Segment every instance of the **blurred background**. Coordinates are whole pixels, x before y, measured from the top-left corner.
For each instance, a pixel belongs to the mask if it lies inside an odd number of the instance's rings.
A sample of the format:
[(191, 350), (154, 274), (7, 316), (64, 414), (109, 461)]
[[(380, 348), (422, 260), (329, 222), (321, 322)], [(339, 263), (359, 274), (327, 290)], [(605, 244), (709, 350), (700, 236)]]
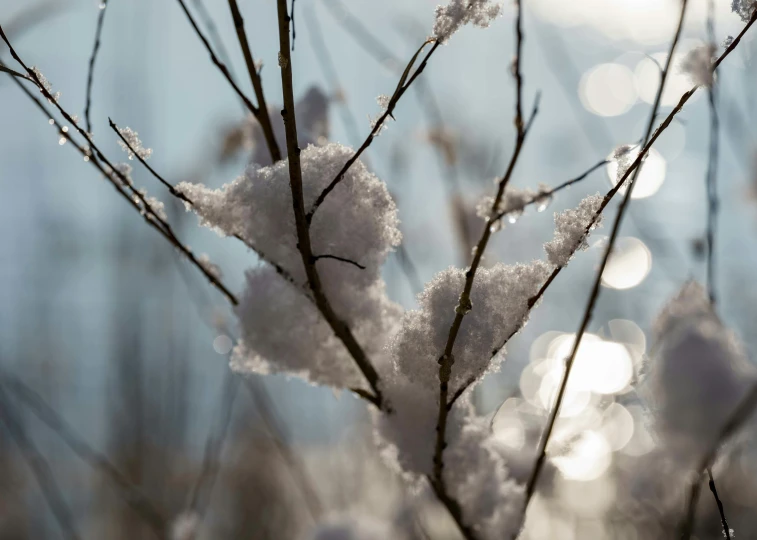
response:
[[(318, 525), (364, 516), (379, 539), (400, 536), (381, 532), (388, 522), (410, 538), (456, 538), (456, 531), (432, 499), (411, 497), (374, 451), (366, 407), (353, 396), (279, 376), (238, 378), (229, 374), (228, 357), (236, 331), (224, 299), (130, 210), (5, 75), (0, 73), (0, 359), (5, 426), (0, 432), (0, 539), (65, 537), (38, 484), (39, 475), (56, 484), (80, 538), (154, 538), (170, 530), (174, 538), (308, 538)], [(553, 478), (532, 504), (525, 539), (664, 538), (678, 516), (656, 500), (630, 497), (632, 469), (656, 448), (641, 407), (627, 392), (645, 362), (651, 323), (660, 306), (689, 278), (703, 279), (709, 122), (706, 95), (700, 91), (661, 138), (644, 165), (616, 254), (603, 277), (603, 291), (578, 364), (583, 383), (569, 395), (561, 422), (571, 443), (553, 457)], [(67, 110), (82, 117), (89, 60), (100, 10), (106, 9), (92, 95), (93, 135), (111, 161), (127, 161), (107, 120), (133, 128), (153, 154), (149, 163), (171, 182), (191, 181), (217, 187), (236, 178), (264, 149), (255, 124), (211, 61), (176, 0), (1, 0), (0, 22), (23, 60), (44, 72)], [(489, 30), (465, 27), (438, 52), (398, 107), (393, 121), (366, 153), (368, 166), (388, 185), (400, 208), (404, 245), (385, 266), (389, 297), (411, 309), (423, 283), (448, 266), (464, 266), (483, 225), (474, 208), (507, 164), (513, 143), (513, 7), (509, 3)], [(526, 111), (539, 91), (541, 106), (512, 181), (516, 187), (556, 186), (609, 156), (616, 146), (640, 140), (679, 11), (678, 0), (524, 0), (524, 95)], [(329, 139), (357, 147), (369, 133), (379, 94), (391, 95), (404, 65), (431, 31), (436, 0), (296, 0), (294, 82), (305, 133), (315, 144)], [(721, 153), (718, 180), (723, 209), (717, 241), (719, 314), (752, 351), (757, 345), (756, 235), (757, 47), (752, 31), (718, 71)], [(524, 330), (510, 345), (504, 366), (475, 391), (479, 412), (493, 415), (495, 433), (516, 452), (535, 446), (543, 416), (560, 375), (558, 360), (579, 324), (599, 256), (602, 230), (554, 284)], [(513, 262), (543, 257), (541, 245), (552, 236), (554, 212), (576, 205), (585, 195), (610, 189), (613, 165), (601, 167), (539, 212), (532, 208), (494, 237), (485, 260)], [(204, 229), (134, 160), (133, 179), (163, 201), (179, 238), (217, 263), (233, 291), (243, 287), (243, 270), (257, 261), (244, 247)], [(757, 466), (749, 428), (727, 452), (719, 486), (733, 529), (753, 538)], [(253, 55), (260, 61), (267, 101), (276, 112), (281, 103), (275, 2), (240, 0)], [(226, 1), (186, 0), (189, 8), (248, 96), (252, 94)], [(691, 0), (680, 54), (706, 40), (706, 1)], [(725, 0), (716, 0), (716, 37), (721, 42), (744, 26)], [(722, 538), (716, 507), (703, 494), (697, 537)], [(692, 84), (686, 75), (674, 68), (661, 104), (665, 115)], [(6, 48), (0, 47), (1, 62), (16, 69)], [(597, 373), (598, 361), (613, 368)]]

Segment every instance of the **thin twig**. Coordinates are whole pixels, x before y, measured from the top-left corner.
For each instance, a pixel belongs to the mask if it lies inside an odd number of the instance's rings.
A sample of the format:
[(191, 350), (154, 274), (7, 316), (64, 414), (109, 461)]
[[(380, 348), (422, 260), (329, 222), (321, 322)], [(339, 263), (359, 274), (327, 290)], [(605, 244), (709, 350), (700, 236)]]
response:
[(282, 158), (280, 150), (274, 134), (264, 93), (259, 72), (255, 64), (250, 48), (249, 43), (244, 26), (244, 21), (237, 4), (237, 0), (229, 0), (229, 5), (238, 39), (242, 50), (246, 65), (255, 94), (258, 102), (257, 112), (252, 111), (261, 126), (271, 157), (273, 163), (279, 162)]
[(300, 151), (298, 144), (292, 80), (292, 64), (289, 35), (289, 19), (286, 0), (277, 0), (279, 39), (280, 66), (284, 104), (282, 115), (285, 125), (290, 181), (299, 251), (308, 280), (316, 305), (326, 321), (351, 355), (373, 391), (373, 402), (380, 408), (384, 405), (378, 383), (378, 374), (347, 324), (336, 314), (323, 291), (319, 275), (316, 268), (310, 240), (309, 224), (305, 212), (300, 159)]
[(609, 162), (606, 160), (601, 160), (579, 176), (566, 181), (549, 190), (539, 193), (528, 200), (518, 205), (507, 208), (495, 216), (493, 221), (497, 221), (501, 219), (509, 213), (515, 213), (522, 212), (528, 206), (541, 203), (549, 199), (559, 192), (585, 179), (593, 172)]
[(25, 405), (30, 411), (60, 437), (63, 442), (81, 459), (91, 467), (108, 477), (125, 501), (139, 517), (143, 519), (152, 529), (157, 538), (165, 538), (166, 521), (161, 510), (136, 486), (105, 457), (87, 444), (63, 418), (34, 391), (16, 377), (5, 373), (3, 377), (3, 382), (19, 401)]
[(0, 63), (0, 72), (4, 72), (9, 74), (15, 77), (27, 80), (32, 82), (36, 84), (36, 82), (29, 76), (25, 74), (20, 73)]
[[(522, 76), (520, 70), (523, 38), (522, 27), (522, 8), (520, 0), (516, 0), (517, 11), (515, 24), (516, 32), (515, 55), (512, 72), (516, 80), (516, 102), (514, 120), (516, 139), (512, 156), (505, 172), (499, 183), (485, 228), (475, 250), (471, 264), (465, 275), (466, 281), (455, 310), (456, 314), (450, 329), (444, 350), (438, 361), (439, 365), (439, 397), (435, 446), (433, 460), (433, 470), (432, 485), (440, 500), (451, 499), (447, 491), (443, 475), (444, 469), (443, 453), (447, 445), (446, 440), (449, 383), (454, 363), (453, 348), (465, 315), (473, 309), (470, 298), (470, 294), (477, 271), (492, 233), (491, 224), (509, 182), (522, 149), (530, 126), (538, 110), (538, 95), (535, 101), (534, 110), (528, 126), (523, 122), (522, 107)], [(451, 514), (465, 538), (475, 538), (459, 513), (451, 510)]]
[[(259, 106), (255, 106), (247, 96), (242, 91), (234, 80), (227, 66), (218, 58), (209, 42), (202, 32), (186, 6), (184, 0), (177, 0), (195, 32), (198, 36), (208, 52), (212, 61), (225, 77), (235, 92), (242, 100), (252, 114), (263, 126), (264, 118), (268, 117), (267, 109), (264, 105), (265, 101), (261, 100), (262, 92), (257, 96), (259, 101)], [(279, 161), (281, 157), (275, 138), (269, 138), (271, 132), (267, 133), (264, 126), (264, 134), (266, 134), (266, 140), (273, 162)], [(257, 73), (255, 70), (253, 62), (253, 72)]]
[[(719, 203), (717, 189), (717, 172), (719, 152), (719, 117), (716, 104), (717, 100), (714, 71), (711, 75), (711, 84), (708, 90), (708, 99), (710, 115), (710, 142), (706, 185), (708, 205), (707, 216), (707, 284), (710, 301), (714, 308), (716, 303), (715, 256), (715, 241), (718, 209)], [(711, 467), (706, 470), (708, 477), (708, 484), (718, 509), (724, 534), (727, 540), (731, 540), (730, 530), (723, 505), (718, 493)], [(713, 0), (709, 0), (707, 26), (709, 44), (715, 47), (715, 32), (714, 25), (715, 9)]]
[(339, 261), (353, 265), (360, 269), (365, 269), (366, 267), (350, 259), (334, 255), (328, 254), (321, 255), (316, 255), (313, 257), (315, 261), (322, 259), (331, 259)]
[[(183, 193), (175, 188), (175, 186), (166, 180), (150, 166), (142, 156), (134, 149), (129, 141), (125, 138), (116, 124), (109, 117), (109, 125), (118, 136), (128, 149), (147, 170), (162, 184), (168, 189), (171, 195), (183, 201), (190, 206), (195, 207), (195, 203)], [(241, 241), (250, 249), (262, 260), (272, 266), (280, 276), (298, 289), (302, 290), (302, 286), (296, 282), (291, 274), (280, 265), (272, 260), (266, 255), (249, 240), (244, 238), (239, 234), (235, 233), (233, 237)]]
[[(235, 306), (238, 302), (236, 298), (217, 277), (201, 264), (195, 256), (172, 232), (167, 222), (158, 216), (140, 192), (134, 189), (127, 177), (111, 164), (85, 131), (76, 124), (70, 114), (66, 112), (37, 78), (36, 74), (22, 61), (11, 45), (0, 25), (0, 36), (9, 48), (14, 59), (25, 68), (29, 76), (33, 78), (38, 88), (49, 102), (53, 104), (64, 117), (87, 141), (95, 153), (75, 142), (69, 133), (54, 118), (42, 102), (35, 96), (16, 78), (11, 78), (19, 87), (37, 106), (48, 118), (52, 118), (61, 135), (75, 147), (86, 160), (98, 169), (117, 191), (122, 196), (136, 209), (147, 223), (158, 231), (194, 265), (198, 268), (213, 285)], [(100, 159), (108, 166), (108, 170), (101, 164)], [(132, 196), (127, 193), (126, 189), (131, 190)], [(131, 197), (136, 197), (142, 204), (136, 201)], [(95, 154), (99, 159), (91, 159)], [(119, 181), (113, 178), (114, 174)]]
[[(392, 116), (395, 107), (404, 94), (425, 68), (428, 61), (441, 43), (431, 37), (429, 40), (425, 41), (412, 57), (399, 80), (398, 84), (383, 113), (375, 122), (371, 131), (361, 146), (345, 164), (330, 183), (319, 195), (313, 205), (307, 213), (306, 218), (308, 224), (311, 222), (316, 211), (330, 193), (343, 179), (348, 170), (371, 144), (382, 128), (388, 117)], [(432, 42), (434, 43), (411, 77), (409, 74), (416, 60), (425, 47)]]
[(93, 48), (89, 62), (86, 90), (85, 107), (84, 115), (87, 128), (87, 132), (92, 133), (92, 127), (90, 115), (91, 101), (91, 96), (95, 64), (101, 43), (101, 38), (105, 14), (107, 10), (108, 0), (103, 0), (99, 7), (99, 13), (97, 23)]
[[(536, 484), (546, 459), (546, 448), (552, 433), (554, 426), (566, 389), (572, 367), (583, 336), (586, 331), (601, 290), (601, 279), (616, 240), (625, 211), (629, 203), (641, 166), (634, 170), (632, 178), (619, 208), (600, 267), (596, 274), (592, 290), (578, 331), (570, 355), (566, 360), (564, 373), (558, 390), (557, 397), (549, 416), (537, 450), (537, 458), (526, 486), (526, 492), (522, 515), (524, 516), (529, 503), (535, 491)], [(662, 94), (673, 57), (682, 29), (688, 0), (682, 0), (678, 25), (672, 41), (664, 69), (643, 140), (642, 148), (646, 151), (652, 135), (656, 116), (660, 105)], [(628, 170), (616, 187), (620, 186), (628, 176)], [(639, 157), (644, 155), (640, 152)]]
[(19, 419), (5, 395), (2, 385), (0, 385), (0, 419), (5, 425), (8, 432), (18, 447), (21, 454), (26, 461), (34, 476), (45, 499), (59, 526), (64, 537), (71, 540), (76, 540), (80, 537), (75, 528), (73, 516), (55, 479), (49, 463), (36, 447), (24, 430)]

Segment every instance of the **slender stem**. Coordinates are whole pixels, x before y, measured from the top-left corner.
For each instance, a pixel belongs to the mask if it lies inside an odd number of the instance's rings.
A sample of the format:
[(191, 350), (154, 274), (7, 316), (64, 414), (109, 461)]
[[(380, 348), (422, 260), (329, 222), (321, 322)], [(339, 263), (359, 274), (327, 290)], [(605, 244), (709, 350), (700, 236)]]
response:
[(506, 208), (494, 217), (493, 221), (497, 221), (501, 219), (509, 213), (517, 212), (521, 212), (528, 206), (540, 203), (552, 197), (557, 193), (585, 179), (593, 172), (609, 162), (606, 160), (602, 160), (591, 166), (587, 171), (576, 177), (566, 181), (544, 192), (540, 192), (526, 201), (516, 206)]
[(250, 48), (244, 25), (244, 21), (237, 4), (237, 0), (228, 0), (229, 6), (232, 16), (237, 36), (242, 50), (246, 65), (258, 104), (257, 113), (253, 113), (260, 123), (273, 162), (276, 163), (282, 159), (280, 150), (274, 134), (264, 93), (262, 86), (260, 75), (256, 67)]
[(25, 74), (20, 73), (12, 69), (11, 69), (0, 63), (0, 72), (4, 72), (9, 74), (15, 77), (27, 80), (32, 82), (36, 84), (36, 82), (32, 78)]
[(311, 208), (306, 215), (307, 223), (311, 222), (316, 211), (333, 189), (343, 180), (346, 173), (372, 143), (374, 139), (380, 132), (388, 117), (392, 116), (395, 107), (404, 94), (425, 68), (430, 58), (440, 45), (439, 41), (433, 41), (434, 44), (411, 77), (409, 74), (416, 60), (427, 44), (431, 43), (431, 39), (423, 43), (410, 60), (383, 114), (376, 120), (370, 133), (358, 150), (350, 158), (325, 189), (319, 195)]
[[(629, 203), (641, 167), (636, 167), (629, 185), (618, 211), (600, 267), (596, 274), (592, 290), (578, 331), (569, 357), (567, 358), (564, 373), (558, 391), (557, 397), (551, 411), (537, 451), (537, 459), (526, 486), (526, 494), (523, 512), (523, 516), (534, 493), (538, 479), (546, 459), (546, 449), (554, 427), (566, 390), (571, 370), (583, 336), (587, 329), (601, 289), (601, 279), (617, 238), (622, 220)], [(653, 132), (654, 124), (669, 71), (677, 44), (681, 34), (688, 0), (683, 0), (681, 4), (681, 10), (677, 28), (670, 47), (665, 67), (661, 75), (661, 79), (641, 146), (646, 152)], [(622, 180), (628, 177), (628, 171)], [(639, 157), (644, 155), (640, 152)], [(620, 181), (616, 187), (621, 185)]]
[(41, 491), (65, 538), (72, 540), (76, 540), (80, 538), (76, 530), (72, 514), (66, 503), (62, 492), (55, 479), (49, 463), (36, 447), (27, 434), (6, 397), (2, 386), (0, 386), (0, 421), (5, 424), (7, 431), (18, 447), (21, 454), (26, 461), (34, 476)]
[(90, 115), (91, 101), (91, 96), (95, 64), (101, 43), (101, 38), (104, 20), (109, 0), (103, 0), (99, 10), (95, 35), (95, 40), (89, 62), (86, 89), (85, 108), (84, 115), (88, 133), (92, 133), (92, 127)]
[(281, 74), (284, 103), (282, 114), (285, 127), (290, 180), (299, 252), (316, 305), (326, 321), (351, 355), (368, 382), (373, 392), (373, 402), (380, 408), (384, 405), (380, 389), (378, 374), (346, 323), (340, 319), (331, 306), (323, 290), (316, 267), (310, 239), (309, 225), (305, 211), (300, 158), (297, 135), (292, 77), (292, 64), (289, 35), (289, 19), (286, 0), (277, 0), (279, 35), (279, 62)]
[(209, 54), (212, 62), (221, 72), (227, 80), (235, 92), (242, 100), (253, 115), (257, 115), (257, 108), (241, 90), (234, 80), (227, 66), (218, 58), (208, 40), (202, 32), (185, 4), (184, 0), (177, 0), (195, 32), (198, 36)]

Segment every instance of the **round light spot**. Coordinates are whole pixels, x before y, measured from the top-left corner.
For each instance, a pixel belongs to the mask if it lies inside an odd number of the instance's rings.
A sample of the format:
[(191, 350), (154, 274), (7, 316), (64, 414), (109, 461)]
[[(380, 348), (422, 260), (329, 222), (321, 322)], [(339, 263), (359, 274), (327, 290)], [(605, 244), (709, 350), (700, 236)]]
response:
[(224, 334), (221, 334), (214, 339), (213, 344), (213, 348), (218, 354), (225, 355), (229, 353), (233, 347), (233, 343), (230, 337)]
[(609, 288), (624, 290), (637, 286), (644, 280), (651, 270), (652, 260), (651, 252), (641, 240), (631, 237), (623, 237), (618, 240), (602, 275), (602, 285)]
[(599, 432), (588, 430), (581, 433), (572, 443), (564, 454), (552, 458), (552, 462), (565, 477), (572, 480), (587, 481), (593, 480), (603, 475), (610, 465), (612, 460), (610, 445)]
[[(593, 392), (599, 394), (614, 394), (624, 390), (633, 377), (633, 362), (627, 349), (623, 344), (611, 341), (606, 341), (592, 334), (585, 334), (576, 354), (566, 390), (566, 398), (570, 393)], [(555, 358), (564, 358), (570, 356), (575, 338), (573, 334), (567, 334), (559, 339), (553, 353)]]
[[(634, 70), (639, 98), (647, 103), (653, 104), (657, 93), (661, 77), (661, 67), (664, 67), (668, 56), (667, 52), (659, 52), (646, 57), (639, 62)], [(680, 68), (681, 61), (688, 51), (682, 50), (674, 55), (661, 99), (661, 107), (671, 107), (676, 105), (682, 96), (694, 86), (689, 77)], [(690, 99), (689, 102), (697, 98), (699, 93), (695, 93)]]
[(611, 117), (623, 114), (629, 110), (637, 100), (637, 91), (633, 72), (623, 64), (605, 63), (594, 67), (582, 77), (579, 87), (579, 96), (585, 108), (595, 114), (605, 117)]
[[(667, 168), (667, 162), (657, 150), (651, 148), (641, 165), (641, 169), (636, 180), (636, 184), (633, 190), (632, 199), (642, 199), (653, 195), (659, 190), (665, 179)], [(618, 162), (611, 157), (613, 156), (608, 156), (608, 163), (606, 167), (606, 172), (611, 183), (614, 187), (619, 180), (618, 175)], [(621, 195), (625, 195), (632, 176), (625, 180), (623, 185), (618, 191)], [(638, 147), (635, 147), (628, 155), (629, 164), (633, 162), (638, 154)]]
[(602, 425), (600, 431), (607, 441), (613, 451), (617, 451), (623, 449), (632, 438), (634, 431), (634, 419), (627, 409), (618, 403), (613, 403), (603, 412)]

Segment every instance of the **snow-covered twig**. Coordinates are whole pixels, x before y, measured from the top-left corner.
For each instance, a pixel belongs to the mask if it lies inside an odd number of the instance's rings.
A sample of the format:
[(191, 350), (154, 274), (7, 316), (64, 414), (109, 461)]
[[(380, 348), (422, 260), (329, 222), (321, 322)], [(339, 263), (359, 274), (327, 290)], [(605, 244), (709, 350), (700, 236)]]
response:
[[(514, 150), (506, 171), (499, 183), (487, 222), (481, 237), (476, 246), (474, 255), (469, 268), (465, 274), (465, 283), (455, 310), (456, 314), (450, 329), (444, 351), (438, 360), (439, 366), (439, 387), (438, 410), (436, 425), (436, 438), (433, 459), (433, 474), (431, 481), (434, 491), (448, 509), (466, 538), (475, 538), (470, 528), (465, 523), (458, 504), (447, 492), (444, 480), (444, 451), (446, 447), (446, 434), (448, 411), (448, 401), (449, 383), (454, 363), (453, 350), (457, 336), (465, 316), (472, 308), (470, 296), (476, 274), (492, 232), (491, 223), (510, 180), (528, 132), (528, 126), (524, 124), (522, 112), (522, 76), (520, 72), (523, 39), (522, 26), (522, 8), (518, 1), (516, 20), (516, 39), (514, 65), (512, 72), (516, 80), (516, 101), (514, 122), (516, 130), (516, 138)], [(538, 110), (538, 94), (530, 121), (532, 122)]]
[(289, 17), (286, 0), (277, 0), (280, 65), (284, 103), (282, 114), (285, 125), (290, 182), (297, 237), (297, 245), (312, 293), (318, 309), (335, 334), (345, 346), (369, 384), (373, 393), (370, 399), (377, 407), (382, 408), (383, 403), (378, 374), (347, 324), (336, 314), (324, 292), (316, 266), (310, 239), (310, 222), (307, 218), (304, 203), (300, 157), (300, 150), (298, 146), (292, 77), (292, 66), (289, 35)]

